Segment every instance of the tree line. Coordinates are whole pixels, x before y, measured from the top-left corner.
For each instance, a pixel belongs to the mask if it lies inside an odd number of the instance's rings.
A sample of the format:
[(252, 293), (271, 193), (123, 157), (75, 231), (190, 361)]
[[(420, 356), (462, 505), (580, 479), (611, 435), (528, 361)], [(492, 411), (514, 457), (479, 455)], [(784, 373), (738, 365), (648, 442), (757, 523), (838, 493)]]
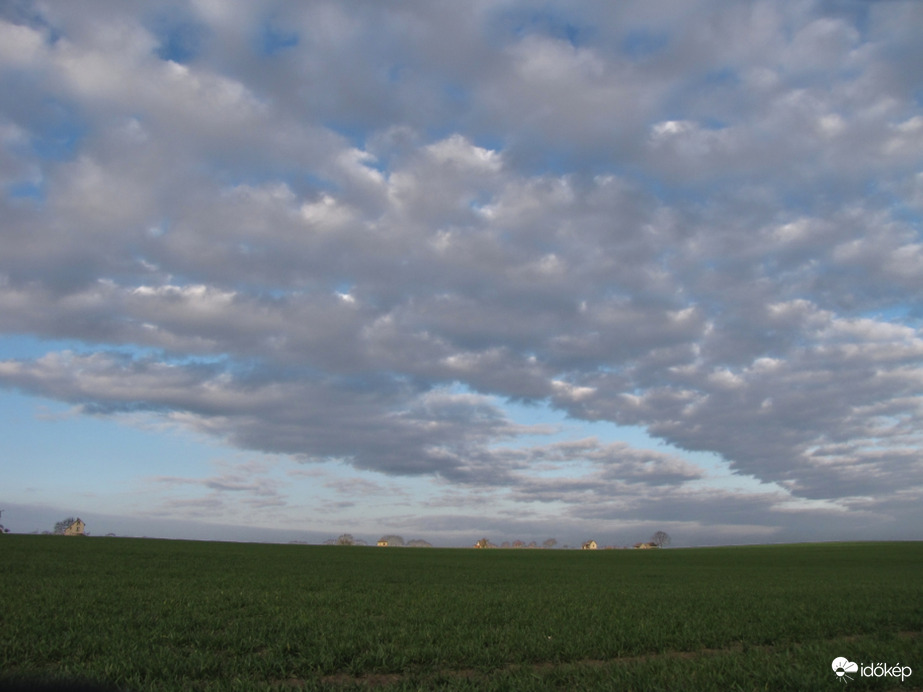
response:
[[(485, 537), (477, 541), (474, 545), (475, 548), (499, 548), (503, 549), (512, 548), (539, 548), (536, 542), (532, 541), (527, 544), (521, 540), (516, 540), (511, 542), (505, 541), (499, 545), (495, 544)], [(665, 531), (657, 531), (651, 538), (649, 542), (635, 544), (635, 547), (656, 547), (661, 548), (671, 544), (671, 538)], [(548, 549), (555, 547), (558, 542), (553, 538), (549, 538), (542, 543), (541, 548)], [(595, 541), (587, 541), (584, 545), (585, 547), (592, 542), (595, 546)], [(570, 546), (564, 545), (565, 550)]]
[[(395, 535), (385, 535), (376, 544), (380, 546), (397, 547), (433, 547), (430, 543), (422, 539), (412, 539), (405, 542), (401, 536)], [(354, 538), (351, 534), (342, 534), (338, 538), (325, 540), (324, 545), (353, 546), (359, 546), (368, 545), (364, 540)]]

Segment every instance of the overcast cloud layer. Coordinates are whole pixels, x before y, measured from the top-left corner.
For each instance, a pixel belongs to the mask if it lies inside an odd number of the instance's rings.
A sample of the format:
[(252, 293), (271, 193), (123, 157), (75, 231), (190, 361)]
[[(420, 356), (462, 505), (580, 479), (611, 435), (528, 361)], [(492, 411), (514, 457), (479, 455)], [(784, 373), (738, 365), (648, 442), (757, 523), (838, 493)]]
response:
[[(435, 479), (445, 491), (445, 513), (427, 520), (433, 531), (473, 526), (545, 534), (558, 522), (585, 529), (647, 523), (713, 540), (842, 537), (843, 529), (866, 538), (918, 538), (923, 521), (923, 337), (920, 330), (923, 264), (923, 3), (913, 1), (683, 2), (354, 2), (80, 2), (6, 2), (0, 19), (0, 333), (78, 344), (0, 362), (0, 386), (77, 406), (82, 415), (130, 419), (140, 412), (206, 434), (242, 450), (289, 456), (296, 470), (331, 461), (382, 477)], [(669, 446), (651, 450), (592, 438), (541, 441), (555, 430), (512, 418), (504, 402), (545, 404), (575, 419), (642, 427)], [(722, 489), (685, 452), (714, 452), (738, 475), (766, 483), (764, 492)], [(244, 480), (199, 479), (195, 482), (264, 499), (280, 492), (251, 465)], [(405, 498), (408, 533), (419, 533), (412, 499)], [(477, 500), (493, 496), (506, 503), (503, 516)], [(157, 484), (194, 482), (165, 476)]]

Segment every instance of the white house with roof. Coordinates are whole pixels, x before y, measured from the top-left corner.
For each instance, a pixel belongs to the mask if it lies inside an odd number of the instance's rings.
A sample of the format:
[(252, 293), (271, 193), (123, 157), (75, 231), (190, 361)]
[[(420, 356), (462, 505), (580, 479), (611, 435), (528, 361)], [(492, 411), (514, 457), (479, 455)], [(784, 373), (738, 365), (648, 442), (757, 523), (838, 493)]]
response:
[(68, 536), (85, 535), (85, 524), (80, 518), (76, 518), (74, 522), (64, 529), (63, 535)]

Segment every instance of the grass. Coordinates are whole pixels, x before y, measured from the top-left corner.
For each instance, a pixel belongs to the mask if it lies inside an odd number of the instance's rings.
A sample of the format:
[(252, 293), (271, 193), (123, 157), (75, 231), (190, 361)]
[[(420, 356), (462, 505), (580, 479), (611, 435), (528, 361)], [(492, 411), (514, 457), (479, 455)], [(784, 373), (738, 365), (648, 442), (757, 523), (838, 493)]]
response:
[(26, 679), (83, 679), (132, 690), (335, 689), (462, 689), (774, 690), (837, 689), (830, 662), (839, 655), (860, 662), (902, 663), (918, 670), (909, 680), (861, 678), (861, 689), (912, 689), (923, 680), (923, 543), (832, 544), (642, 551), (493, 550), (362, 548), (13, 535), (0, 538), (0, 577), (4, 607), (0, 613), (0, 683)]

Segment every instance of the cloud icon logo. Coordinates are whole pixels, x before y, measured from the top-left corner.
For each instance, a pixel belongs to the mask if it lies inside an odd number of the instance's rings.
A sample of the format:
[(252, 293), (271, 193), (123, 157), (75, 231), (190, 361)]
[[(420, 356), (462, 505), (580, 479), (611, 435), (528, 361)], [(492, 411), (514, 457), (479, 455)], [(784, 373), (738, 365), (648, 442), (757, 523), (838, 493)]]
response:
[(853, 673), (858, 672), (858, 665), (854, 662), (850, 661), (844, 657), (838, 657), (833, 660), (832, 665), (833, 670), (839, 679), (845, 683), (847, 680), (853, 680), (847, 673)]

